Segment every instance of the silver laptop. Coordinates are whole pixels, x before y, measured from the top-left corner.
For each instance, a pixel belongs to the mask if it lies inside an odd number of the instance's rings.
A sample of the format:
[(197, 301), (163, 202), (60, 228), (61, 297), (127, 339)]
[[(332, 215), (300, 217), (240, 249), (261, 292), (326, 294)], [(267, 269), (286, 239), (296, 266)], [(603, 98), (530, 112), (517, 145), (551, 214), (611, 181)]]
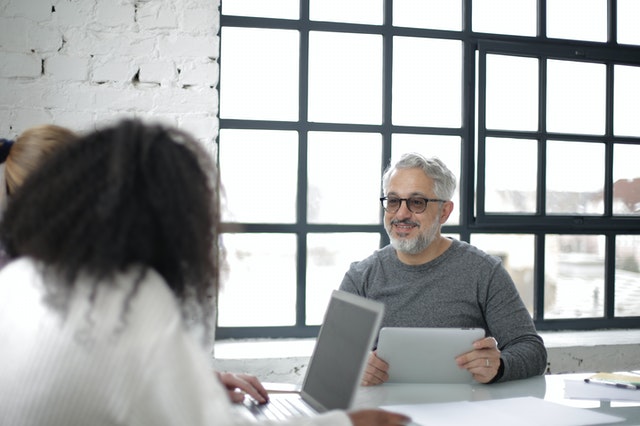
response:
[(439, 383), (443, 384), (472, 383), (473, 379), (471, 373), (458, 367), (455, 361), (456, 357), (473, 349), (472, 345), (474, 341), (485, 337), (485, 331), (480, 328), (419, 328), (383, 327), (380, 331), (377, 349), (377, 356), (389, 364), (389, 382), (416, 383)]
[(246, 397), (245, 405), (239, 405), (243, 415), (259, 420), (280, 420), (294, 416), (309, 416), (335, 409), (349, 409), (352, 403), (359, 385), (384, 312), (384, 305), (350, 293), (333, 290), (324, 318), (301, 388), (299, 392), (270, 394), (270, 401), (266, 404), (257, 404)]

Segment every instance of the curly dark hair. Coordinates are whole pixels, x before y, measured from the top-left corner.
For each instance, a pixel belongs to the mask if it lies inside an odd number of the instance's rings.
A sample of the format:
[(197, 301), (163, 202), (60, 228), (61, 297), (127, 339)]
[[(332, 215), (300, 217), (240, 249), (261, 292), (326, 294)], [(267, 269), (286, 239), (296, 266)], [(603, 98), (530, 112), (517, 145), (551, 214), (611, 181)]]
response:
[(203, 307), (217, 287), (217, 228), (218, 224), (217, 171), (207, 152), (187, 134), (176, 129), (143, 123), (138, 120), (125, 120), (114, 125), (88, 134), (55, 153), (27, 178), (24, 184), (12, 197), (0, 225), (0, 237), (11, 257), (28, 256), (41, 262), (62, 278), (63, 285), (72, 288), (78, 275), (87, 273), (98, 281), (109, 278), (131, 265), (140, 264), (156, 270), (165, 280), (178, 299), (183, 302), (192, 294)]

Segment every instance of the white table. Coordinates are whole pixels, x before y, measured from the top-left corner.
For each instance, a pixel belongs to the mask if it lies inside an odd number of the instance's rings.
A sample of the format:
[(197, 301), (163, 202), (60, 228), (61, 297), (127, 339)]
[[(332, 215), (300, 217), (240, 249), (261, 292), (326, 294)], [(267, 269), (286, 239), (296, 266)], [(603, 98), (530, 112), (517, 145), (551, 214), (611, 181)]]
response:
[(569, 399), (565, 398), (565, 380), (581, 380), (592, 374), (562, 374), (535, 377), (527, 379), (489, 385), (477, 384), (466, 385), (462, 384), (453, 385), (439, 384), (396, 384), (388, 383), (377, 386), (359, 388), (354, 405), (357, 408), (377, 407), (391, 405), (434, 403), (461, 401), (480, 401), (524, 397), (531, 396), (568, 406), (592, 410), (621, 417), (627, 420), (614, 425), (640, 425), (640, 402), (621, 400)]

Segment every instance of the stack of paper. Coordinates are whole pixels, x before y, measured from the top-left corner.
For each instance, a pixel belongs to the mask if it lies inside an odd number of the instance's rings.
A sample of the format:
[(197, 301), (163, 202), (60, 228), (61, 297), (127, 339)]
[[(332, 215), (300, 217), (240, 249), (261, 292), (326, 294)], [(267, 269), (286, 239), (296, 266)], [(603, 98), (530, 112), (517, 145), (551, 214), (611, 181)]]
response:
[(590, 383), (602, 384), (616, 386), (620, 388), (639, 390), (640, 388), (640, 375), (629, 373), (609, 373), (601, 372), (593, 375), (586, 379), (585, 382)]
[(571, 399), (580, 399), (610, 401), (640, 401), (640, 375), (636, 375), (629, 373), (596, 373), (583, 380), (577, 379), (565, 379), (564, 397)]

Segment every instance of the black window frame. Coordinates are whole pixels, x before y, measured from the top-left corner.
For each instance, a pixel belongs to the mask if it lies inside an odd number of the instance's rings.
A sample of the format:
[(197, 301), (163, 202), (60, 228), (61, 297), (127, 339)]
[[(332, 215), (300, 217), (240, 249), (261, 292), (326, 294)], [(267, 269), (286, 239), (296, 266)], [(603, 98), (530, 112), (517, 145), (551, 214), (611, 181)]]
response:
[[(300, 0), (300, 20), (295, 20), (221, 15), (220, 27), (264, 28), (297, 30), (300, 34), (299, 117), (297, 122), (226, 119), (220, 119), (220, 129), (264, 129), (297, 131), (299, 135), (297, 209), (295, 224), (274, 224), (222, 223), (222, 233), (294, 233), (297, 238), (297, 284), (296, 325), (288, 327), (217, 327), (215, 339), (316, 337), (320, 326), (305, 325), (306, 237), (310, 233), (357, 232), (379, 233), (381, 248), (389, 242), (381, 222), (377, 225), (307, 224), (307, 133), (313, 131), (373, 132), (382, 134), (381, 171), (385, 168), (391, 156), (391, 138), (393, 134), (405, 133), (460, 136), (462, 143), (459, 183), (460, 199), (460, 216), (458, 224), (446, 224), (441, 228), (443, 233), (460, 235), (460, 240), (469, 241), (472, 234), (526, 234), (535, 236), (534, 291), (534, 321), (538, 330), (582, 330), (612, 328), (636, 328), (640, 326), (640, 316), (620, 318), (614, 316), (615, 264), (615, 239), (617, 234), (640, 235), (640, 218), (613, 216), (611, 207), (613, 155), (613, 143), (640, 144), (640, 138), (617, 137), (613, 134), (612, 93), (614, 64), (640, 65), (640, 46), (619, 45), (616, 41), (617, 0), (608, 0), (608, 41), (603, 43), (546, 38), (546, 0), (537, 0), (537, 36), (531, 37), (476, 33), (471, 30), (473, 0), (462, 0), (462, 31), (454, 31), (396, 27), (392, 26), (393, 0), (384, 0), (384, 23), (376, 25), (310, 21), (308, 0)], [(489, 130), (484, 127), (484, 60), (489, 52), (540, 58), (542, 65), (545, 58), (578, 60), (603, 63), (607, 65), (607, 101), (606, 132), (603, 137), (561, 134), (562, 140), (598, 141), (606, 143), (606, 159), (605, 212), (603, 216), (544, 215), (545, 141), (554, 135), (540, 130), (533, 132), (513, 132)], [(377, 34), (383, 36), (383, 119), (380, 125), (316, 123), (307, 121), (308, 49), (309, 31), (320, 31)], [(460, 128), (440, 128), (392, 125), (391, 118), (393, 36), (421, 37), (458, 40), (463, 43), (462, 78), (462, 119)], [(603, 318), (558, 319), (544, 319), (544, 264), (545, 238), (546, 234), (581, 234), (604, 235), (606, 239), (605, 268), (605, 313)], [(538, 211), (531, 215), (488, 214), (484, 210), (484, 141), (487, 136), (505, 136), (538, 140)], [(545, 69), (541, 64), (539, 119), (544, 120)], [(224, 52), (220, 53), (220, 65), (224, 67)], [(476, 75), (479, 83), (476, 100)]]

